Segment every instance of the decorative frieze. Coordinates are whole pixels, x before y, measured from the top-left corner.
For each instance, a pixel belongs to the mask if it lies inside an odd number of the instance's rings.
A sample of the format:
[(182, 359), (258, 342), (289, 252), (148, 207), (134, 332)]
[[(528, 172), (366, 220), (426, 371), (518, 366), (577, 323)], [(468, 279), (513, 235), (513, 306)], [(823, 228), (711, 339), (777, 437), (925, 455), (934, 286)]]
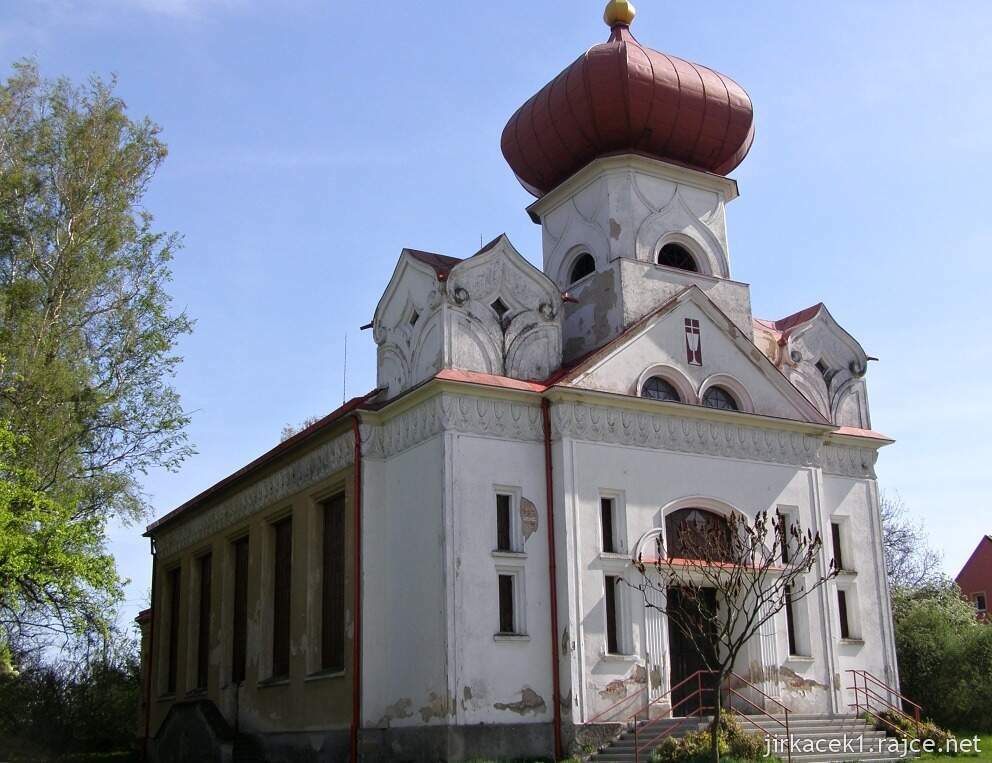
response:
[(876, 478), (874, 467), (878, 454), (876, 449), (830, 444), (825, 444), (821, 450), (820, 465), (824, 472), (845, 476), (860, 478)]
[[(568, 437), (596, 442), (798, 466), (818, 466), (828, 473), (860, 478), (875, 478), (874, 465), (877, 455), (873, 449), (825, 443), (821, 437), (798, 432), (668, 414), (657, 414), (568, 401), (555, 403), (551, 408), (554, 437)], [(364, 457), (386, 459), (448, 430), (517, 441), (540, 442), (544, 438), (540, 405), (520, 401), (444, 392), (382, 423), (363, 423), (361, 429)], [(216, 505), (157, 534), (157, 551), (166, 556), (244, 521), (257, 511), (270, 507), (334, 474), (353, 462), (353, 435), (348, 431)]]
[(541, 441), (543, 437), (540, 406), (501, 399), (445, 393), (425, 401), (418, 406), (380, 425), (362, 426), (363, 454), (375, 458), (387, 458), (416, 445), (446, 430), (483, 435), (521, 441)]
[(349, 432), (335, 438), (217, 504), (184, 521), (162, 531), (156, 538), (156, 547), (159, 554), (167, 556), (248, 519), (251, 515), (329, 477), (353, 462), (353, 435)]
[(562, 402), (552, 406), (554, 434), (561, 436), (606, 443), (732, 458), (763, 461), (798, 466), (816, 466), (823, 439), (800, 432), (770, 429), (733, 422), (724, 422), (603, 407), (574, 402)]

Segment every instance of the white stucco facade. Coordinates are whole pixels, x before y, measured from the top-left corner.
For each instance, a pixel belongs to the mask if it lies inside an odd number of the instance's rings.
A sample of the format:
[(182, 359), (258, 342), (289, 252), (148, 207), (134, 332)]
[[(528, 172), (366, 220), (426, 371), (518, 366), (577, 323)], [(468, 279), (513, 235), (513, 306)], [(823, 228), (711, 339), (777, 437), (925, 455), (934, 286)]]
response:
[[(516, 308), (544, 318), (548, 333), (536, 339), (531, 367), (552, 370), (545, 376), (494, 372), (489, 360), (471, 361), (456, 345), (479, 343), (451, 322), (444, 324), (438, 344), (453, 348), (431, 364), (432, 380), (418, 387), (392, 381), (389, 357), (399, 319), (392, 303), (425, 301), (421, 293), (444, 305), (454, 287), (465, 290), (461, 301), (486, 306), (497, 296), (499, 279), (481, 278), (471, 286), (454, 275), (480, 257), (489, 269), (518, 268), (525, 262), (507, 242), (455, 265), (440, 279), (396, 272), (376, 317), (381, 379), (389, 382), (381, 407), (368, 418), (366, 508), (371, 518), (365, 542), (377, 555), (365, 571), (367, 632), (410, 634), (398, 644), (378, 636), (367, 642), (363, 723), (390, 729), (428, 727), (450, 728), (548, 726), (554, 719), (553, 653), (558, 653), (561, 721), (569, 729), (593, 721), (626, 696), (630, 712), (666, 695), (674, 682), (667, 623), (630, 588), (617, 601), (617, 649), (607, 649), (604, 576), (636, 578), (632, 557), (653, 545), (669, 513), (689, 507), (720, 513), (778, 511), (825, 539), (811, 579), (825, 573), (834, 554), (832, 524), (839, 524), (844, 563), (842, 574), (793, 607), (795, 642), (790, 650), (784, 611), (777, 614), (749, 644), (734, 670), (797, 713), (847, 712), (847, 669), (866, 670), (895, 684), (895, 655), (881, 548), (878, 495), (873, 468), (879, 448), (891, 441), (870, 430), (864, 374), (868, 356), (821, 305), (777, 322), (752, 320), (748, 286), (731, 280), (724, 205), (737, 194), (732, 182), (638, 157), (616, 157), (596, 163), (530, 208), (544, 228), (544, 279), (515, 273), (533, 288)], [(654, 264), (660, 245), (679, 241), (703, 265), (693, 273)], [(500, 633), (500, 575), (513, 577), (514, 634)], [(497, 496), (509, 495), (512, 514), (510, 549), (498, 550)], [(641, 392), (650, 377), (661, 377), (677, 390), (681, 403), (645, 398)], [(613, 499), (614, 549), (604, 552), (600, 511), (602, 498)], [(570, 285), (569, 265), (576, 252), (593, 254), (597, 270)], [(731, 394), (738, 410), (716, 410), (702, 403), (714, 385)], [(556, 588), (550, 589), (548, 511), (553, 512)], [(837, 590), (845, 592), (848, 633), (840, 634)], [(567, 294), (554, 305), (548, 281)], [(687, 325), (699, 336), (687, 356)], [(557, 603), (558, 629), (551, 634), (552, 601)], [(552, 505), (546, 498), (549, 465)]]

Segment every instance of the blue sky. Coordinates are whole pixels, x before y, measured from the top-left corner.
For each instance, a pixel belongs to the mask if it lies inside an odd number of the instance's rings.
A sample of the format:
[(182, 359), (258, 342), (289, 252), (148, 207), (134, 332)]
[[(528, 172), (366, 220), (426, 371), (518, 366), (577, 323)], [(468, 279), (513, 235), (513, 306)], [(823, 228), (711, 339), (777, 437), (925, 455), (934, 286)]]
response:
[[(333, 409), (342, 399), (343, 340), (349, 336), (348, 394), (375, 386), (374, 344), (358, 327), (368, 321), (402, 246), (466, 256), (502, 231), (534, 263), (540, 263), (539, 230), (522, 211), (531, 198), (518, 185), (498, 150), (501, 129), (516, 107), (590, 45), (607, 39), (600, 0), (487, 3), (342, 2), (321, 0), (6, 0), (0, 42), (3, 62), (34, 55), (47, 76), (115, 75), (133, 116), (148, 115), (162, 125), (171, 153), (146, 198), (160, 228), (184, 233), (186, 246), (175, 261), (172, 295), (197, 321), (176, 384), (193, 416), (190, 435), (199, 452), (177, 474), (151, 473), (144, 486), (159, 516), (276, 444), (282, 426)], [(643, 44), (711, 66), (741, 82), (755, 103), (757, 139), (749, 156), (735, 174), (742, 196), (727, 209), (735, 279), (751, 283), (755, 316), (776, 319), (821, 300), (878, 361), (869, 377), (873, 425), (899, 441), (881, 453), (877, 472), (883, 489), (898, 492), (928, 527), (952, 575), (992, 525), (988, 490), (992, 417), (990, 327), (992, 220), (988, 210), (992, 109), (992, 9), (984, 2), (678, 3), (641, 1), (633, 32)], [(112, 548), (131, 583), (124, 618), (143, 606), (151, 574), (147, 544), (134, 527), (115, 529)]]

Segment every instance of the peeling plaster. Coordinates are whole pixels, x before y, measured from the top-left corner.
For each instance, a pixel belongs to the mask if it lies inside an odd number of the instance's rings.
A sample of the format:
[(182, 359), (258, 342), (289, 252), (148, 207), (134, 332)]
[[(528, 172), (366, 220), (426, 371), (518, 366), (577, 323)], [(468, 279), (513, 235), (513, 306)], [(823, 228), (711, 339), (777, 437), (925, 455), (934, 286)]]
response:
[(538, 714), (545, 711), (547, 706), (544, 699), (529, 687), (526, 686), (521, 689), (521, 701), (510, 703), (494, 703), (494, 708), (498, 710), (507, 710), (520, 715), (525, 715), (529, 713)]
[(445, 719), (449, 714), (453, 714), (454, 702), (450, 697), (440, 696), (430, 691), (430, 702), (426, 705), (420, 708), (419, 712), (424, 723), (428, 723), (431, 719)]
[(618, 240), (622, 233), (622, 229), (620, 223), (616, 220), (611, 217), (609, 222), (610, 228), (610, 237), (614, 240)]
[(563, 630), (561, 642), (561, 651), (563, 655), (569, 654), (571, 650), (571, 646), (569, 636), (569, 628), (567, 623)]
[(791, 669), (782, 665), (779, 669), (782, 677), (787, 688), (805, 694), (813, 691), (817, 689), (829, 689), (828, 685), (817, 682), (815, 679), (808, 679), (801, 676)]
[(616, 679), (605, 685), (607, 686), (599, 691), (600, 696), (604, 698), (610, 698), (614, 697), (621, 698), (627, 696), (627, 686), (625, 681), (621, 679)]
[(407, 718), (412, 716), (412, 701), (408, 698), (403, 698), (385, 708), (385, 713), (376, 724), (377, 727), (389, 727), (392, 720)]

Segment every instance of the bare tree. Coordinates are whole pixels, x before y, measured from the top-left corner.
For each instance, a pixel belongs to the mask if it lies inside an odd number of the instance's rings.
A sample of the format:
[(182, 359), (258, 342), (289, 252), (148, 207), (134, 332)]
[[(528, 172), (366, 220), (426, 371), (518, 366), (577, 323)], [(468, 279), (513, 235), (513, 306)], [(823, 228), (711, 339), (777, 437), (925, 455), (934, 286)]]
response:
[(883, 493), (880, 500), (880, 506), (883, 535), (883, 551), (889, 586), (893, 589), (918, 589), (941, 582), (943, 578), (941, 553), (930, 546), (923, 522), (913, 518), (900, 496)]
[(639, 579), (625, 582), (641, 592), (646, 606), (664, 614), (670, 624), (689, 642), (712, 673), (714, 718), (710, 728), (712, 761), (719, 761), (719, 733), (721, 714), (721, 688), (742, 649), (774, 615), (813, 593), (839, 572), (834, 559), (823, 565), (817, 564), (823, 544), (819, 534), (802, 528), (782, 514), (762, 511), (752, 521), (735, 513), (725, 520), (707, 512), (694, 512), (670, 531), (667, 554), (664, 541), (658, 536), (656, 558), (645, 560), (641, 554), (635, 563)]

